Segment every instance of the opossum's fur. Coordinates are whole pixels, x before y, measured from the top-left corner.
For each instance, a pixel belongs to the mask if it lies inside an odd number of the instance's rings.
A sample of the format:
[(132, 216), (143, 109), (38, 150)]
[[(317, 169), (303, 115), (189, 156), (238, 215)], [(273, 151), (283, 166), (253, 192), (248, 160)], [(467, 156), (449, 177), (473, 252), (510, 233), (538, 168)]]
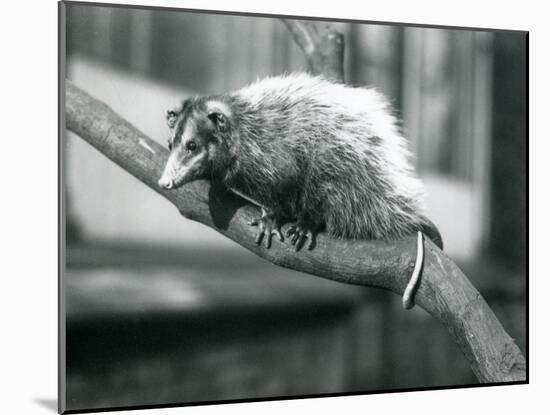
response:
[(423, 213), (423, 193), (421, 181), (413, 174), (405, 139), (400, 132), (388, 101), (374, 89), (347, 86), (304, 74), (292, 74), (263, 79), (233, 93), (215, 97), (208, 97), (192, 101), (190, 107), (214, 105), (227, 116), (229, 126), (225, 133), (216, 132), (219, 144), (210, 150), (209, 163), (210, 177), (223, 183), (226, 187), (236, 189), (272, 209), (277, 217), (298, 220), (314, 228), (323, 225), (331, 236), (358, 239), (387, 239), (398, 238), (422, 229), (427, 220)]

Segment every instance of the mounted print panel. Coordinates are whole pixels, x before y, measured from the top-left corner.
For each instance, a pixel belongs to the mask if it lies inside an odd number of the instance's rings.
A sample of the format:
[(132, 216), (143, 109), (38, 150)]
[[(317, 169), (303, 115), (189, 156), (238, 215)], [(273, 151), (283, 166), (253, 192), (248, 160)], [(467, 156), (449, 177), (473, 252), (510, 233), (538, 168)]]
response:
[(61, 165), (60, 366), (59, 411), (64, 413), (274, 399), (517, 383), (526, 383), (526, 264), (527, 32), (523, 32), (260, 15), (73, 2), (60, 2)]

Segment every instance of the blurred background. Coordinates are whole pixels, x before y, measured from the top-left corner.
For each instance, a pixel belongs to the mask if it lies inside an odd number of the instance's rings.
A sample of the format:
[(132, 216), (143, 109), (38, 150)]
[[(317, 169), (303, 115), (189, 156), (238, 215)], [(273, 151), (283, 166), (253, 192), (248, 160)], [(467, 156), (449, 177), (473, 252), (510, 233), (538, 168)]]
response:
[[(159, 404), (469, 384), (477, 382), (462, 354), (445, 330), (423, 310), (402, 311), (400, 298), (384, 291), (344, 285), (273, 266), (208, 228), (181, 217), (174, 207), (73, 134), (65, 134), (66, 257), (65, 269), (67, 409)], [(370, 24), (334, 23), (346, 36), (345, 66), (347, 83), (374, 86), (391, 98), (414, 153), (416, 166), (427, 187), (429, 217), (439, 226), (447, 251), (481, 293), (525, 354), (526, 308), (526, 34), (517, 32), (454, 30)], [(70, 4), (66, 5), (66, 78), (107, 104), (151, 138), (165, 144), (168, 136), (164, 113), (190, 95), (231, 91), (264, 76), (308, 69), (304, 57), (279, 19)]]

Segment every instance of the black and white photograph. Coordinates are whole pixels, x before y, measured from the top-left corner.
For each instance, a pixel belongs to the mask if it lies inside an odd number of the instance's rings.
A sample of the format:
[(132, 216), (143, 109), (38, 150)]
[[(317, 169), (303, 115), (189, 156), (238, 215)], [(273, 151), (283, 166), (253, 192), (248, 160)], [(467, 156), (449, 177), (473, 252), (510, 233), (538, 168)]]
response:
[(528, 250), (527, 246), (528, 60), (528, 31), (442, 26), (312, 17), (62, 1), (59, 5), (59, 176), (60, 182), (59, 243), (59, 413), (66, 413), (433, 390), (469, 387), (528, 384)]

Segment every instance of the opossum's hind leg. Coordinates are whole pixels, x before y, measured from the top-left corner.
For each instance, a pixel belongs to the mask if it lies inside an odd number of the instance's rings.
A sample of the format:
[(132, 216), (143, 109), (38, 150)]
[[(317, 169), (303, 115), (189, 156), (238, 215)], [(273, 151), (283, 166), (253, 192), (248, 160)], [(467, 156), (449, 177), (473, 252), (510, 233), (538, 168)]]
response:
[(280, 226), (278, 223), (275, 213), (271, 210), (267, 210), (262, 207), (261, 210), (262, 213), (260, 218), (252, 220), (249, 225), (259, 227), (258, 232), (255, 239), (256, 244), (260, 245), (265, 236), (266, 242), (266, 247), (269, 248), (271, 247), (272, 237), (274, 235), (278, 236), (279, 240), (282, 242), (284, 241), (283, 237), (280, 231)]
[(299, 219), (296, 223), (291, 226), (286, 233), (286, 237), (291, 237), (291, 242), (295, 247), (296, 251), (299, 251), (305, 244), (307, 239), (309, 238), (308, 250), (312, 250), (315, 246), (317, 233), (319, 232), (320, 226), (316, 225), (312, 225), (303, 220)]

